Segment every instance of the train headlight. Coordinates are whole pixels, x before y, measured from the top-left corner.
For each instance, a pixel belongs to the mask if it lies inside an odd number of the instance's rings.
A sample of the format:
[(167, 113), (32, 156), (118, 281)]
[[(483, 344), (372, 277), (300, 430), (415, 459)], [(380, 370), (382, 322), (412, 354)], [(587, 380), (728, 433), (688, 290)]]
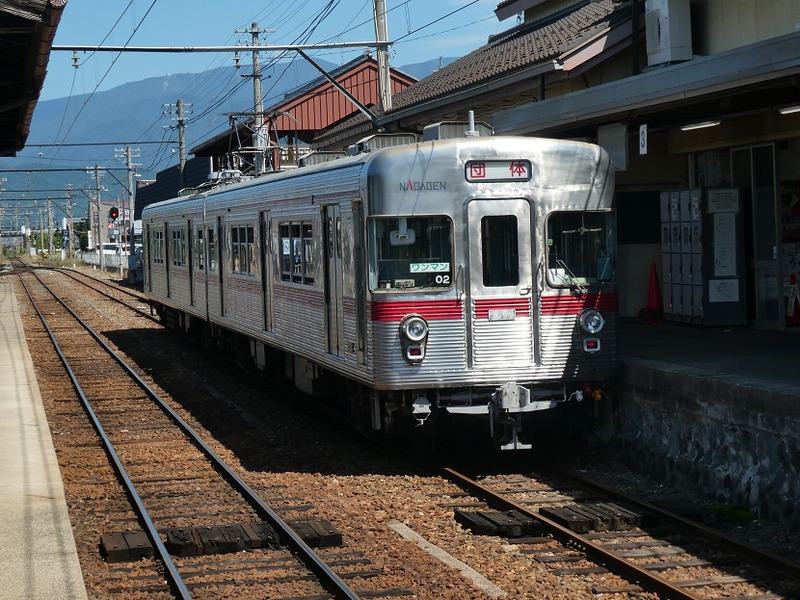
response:
[(429, 333), (429, 328), (427, 322), (423, 318), (418, 315), (408, 315), (400, 322), (400, 335), (402, 351), (404, 360), (411, 364), (419, 364), (424, 360), (426, 353), (427, 338)]
[(597, 334), (604, 328), (605, 320), (601, 313), (595, 309), (587, 309), (582, 312), (579, 317), (579, 325), (583, 331), (589, 334)]
[(401, 334), (410, 341), (415, 342), (419, 342), (425, 339), (428, 333), (428, 326), (426, 322), (423, 318), (416, 315), (411, 315), (404, 319), (401, 324)]

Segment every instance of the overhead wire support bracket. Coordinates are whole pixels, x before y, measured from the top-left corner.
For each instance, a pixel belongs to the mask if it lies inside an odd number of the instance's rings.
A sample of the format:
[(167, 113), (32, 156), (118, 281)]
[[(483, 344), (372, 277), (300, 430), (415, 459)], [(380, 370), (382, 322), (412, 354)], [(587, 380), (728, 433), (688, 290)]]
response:
[(315, 62), (309, 55), (299, 48), (296, 48), (297, 53), (301, 56), (323, 75), (325, 79), (353, 103), (371, 122), (376, 129), (383, 130), (376, 115), (370, 111), (368, 107), (362, 103), (351, 93), (345, 88), (320, 65)]
[(383, 131), (377, 116), (332, 77), (304, 51), (306, 50), (321, 49), (338, 49), (372, 47), (385, 50), (393, 43), (389, 41), (367, 41), (365, 42), (342, 42), (315, 44), (293, 45), (263, 45), (257, 44), (229, 46), (172, 46), (168, 47), (150, 46), (96, 46), (56, 45), (52, 46), (51, 51), (90, 52), (160, 52), (169, 53), (176, 52), (180, 53), (203, 52), (242, 52), (295, 51), (311, 64), (316, 69), (339, 91), (343, 93), (370, 121), (377, 130)]

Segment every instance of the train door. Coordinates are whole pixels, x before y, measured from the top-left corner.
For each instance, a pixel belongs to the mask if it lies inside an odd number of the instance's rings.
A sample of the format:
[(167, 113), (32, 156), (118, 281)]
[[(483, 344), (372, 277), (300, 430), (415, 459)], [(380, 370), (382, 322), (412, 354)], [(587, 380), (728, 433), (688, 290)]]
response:
[(224, 254), (224, 247), (226, 238), (224, 234), (224, 224), (222, 218), (218, 216), (217, 221), (217, 232), (216, 255), (216, 259), (219, 277), (219, 304), (220, 316), (225, 316), (225, 295), (224, 278), (225, 264), (223, 260)]
[(260, 232), (262, 293), (263, 311), (263, 329), (270, 332), (273, 328), (272, 295), (273, 272), (270, 257), (271, 248), (270, 243), (271, 238), (270, 233), (270, 222), (269, 211), (265, 211), (260, 214), (259, 232)]
[(145, 259), (143, 276), (144, 278), (144, 284), (146, 291), (151, 292), (153, 291), (153, 285), (151, 265), (152, 265), (154, 258), (154, 245), (151, 239), (152, 232), (149, 223), (145, 228), (143, 239), (144, 246), (144, 255)]
[(194, 245), (193, 222), (192, 220), (188, 220), (187, 225), (187, 260), (189, 288), (189, 298), (191, 306), (195, 306), (196, 302), (195, 295), (195, 285), (194, 276), (195, 272), (194, 263)]
[(340, 354), (340, 342), (344, 341), (343, 322), (343, 303), (342, 299), (343, 283), (341, 221), (340, 208), (338, 204), (324, 206), (323, 218), (324, 240), (325, 249), (324, 254), (324, 285), (328, 338), (328, 353), (335, 354)]
[(532, 365), (534, 357), (532, 294), (533, 281), (530, 202), (521, 199), (493, 200), (472, 200), (468, 206), (469, 249), (468, 322), (471, 353), (469, 358), (473, 368), (524, 367)]
[(167, 223), (165, 223), (163, 231), (163, 243), (164, 253), (163, 253), (166, 287), (166, 297), (171, 298), (171, 268), (170, 266), (172, 258), (172, 253), (170, 233), (170, 229)]

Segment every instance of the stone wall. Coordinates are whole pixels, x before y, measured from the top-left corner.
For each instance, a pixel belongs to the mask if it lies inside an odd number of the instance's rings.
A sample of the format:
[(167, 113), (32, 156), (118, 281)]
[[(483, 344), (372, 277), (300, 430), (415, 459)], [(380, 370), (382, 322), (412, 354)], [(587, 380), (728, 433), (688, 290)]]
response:
[(646, 359), (625, 359), (615, 400), (607, 416), (609, 420), (605, 432), (616, 453), (635, 469), (649, 473), (667, 485), (683, 491), (698, 491), (712, 496), (716, 502), (747, 507), (755, 517), (782, 522), (793, 527), (800, 527), (800, 394), (796, 386), (766, 385), (757, 389), (741, 381), (703, 376), (690, 367), (667, 365)]

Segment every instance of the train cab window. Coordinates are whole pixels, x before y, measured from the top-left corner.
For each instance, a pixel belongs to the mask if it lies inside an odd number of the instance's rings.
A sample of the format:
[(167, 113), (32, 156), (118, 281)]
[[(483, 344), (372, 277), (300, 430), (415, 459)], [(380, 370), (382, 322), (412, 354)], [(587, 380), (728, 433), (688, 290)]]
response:
[(171, 229), (171, 240), (170, 253), (172, 265), (177, 266), (185, 266), (185, 258), (186, 252), (184, 230), (177, 227), (177, 229)]
[(310, 285), (314, 283), (315, 262), (314, 257), (314, 232), (313, 223), (306, 221), (279, 223), (279, 234), (281, 246), (280, 263), (280, 274), (281, 280)]
[(436, 289), (449, 289), (453, 283), (452, 254), (452, 222), (447, 216), (428, 216), (424, 217), (371, 218), (369, 230), (370, 258), (370, 288), (374, 291), (415, 291)]
[(572, 287), (613, 281), (615, 277), (616, 232), (615, 213), (611, 212), (560, 212), (551, 214), (547, 221), (547, 277), (550, 284), (557, 287)]
[(483, 268), (483, 286), (490, 287), (515, 286), (519, 284), (519, 261), (518, 228), (517, 217), (513, 215), (502, 215), (500, 216), (486, 216), (481, 219), (481, 245)]
[(232, 269), (233, 273), (245, 274), (249, 275), (255, 273), (256, 269), (256, 259), (254, 233), (254, 226), (233, 226), (230, 233), (231, 241), (231, 251)]

